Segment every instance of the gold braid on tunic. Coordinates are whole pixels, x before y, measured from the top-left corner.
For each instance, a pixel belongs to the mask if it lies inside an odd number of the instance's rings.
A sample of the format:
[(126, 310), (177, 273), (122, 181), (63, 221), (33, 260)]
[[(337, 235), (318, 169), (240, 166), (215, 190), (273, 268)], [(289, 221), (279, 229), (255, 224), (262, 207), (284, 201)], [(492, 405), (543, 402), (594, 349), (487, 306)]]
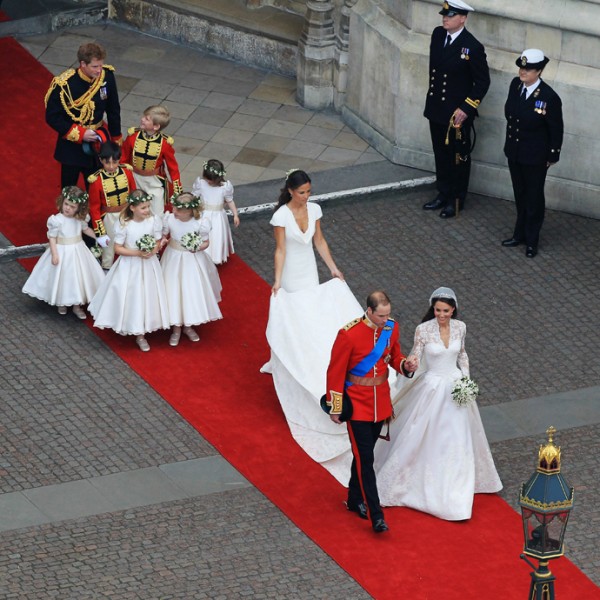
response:
[(115, 70), (111, 65), (104, 65), (101, 75), (92, 81), (90, 88), (81, 96), (76, 99), (72, 98), (68, 81), (77, 71), (72, 68), (67, 70), (58, 76), (54, 77), (44, 99), (45, 106), (47, 106), (49, 98), (53, 91), (58, 87), (60, 88), (59, 97), (63, 108), (72, 121), (81, 125), (90, 125), (94, 119), (95, 103), (92, 99), (105, 82), (105, 72), (104, 68)]

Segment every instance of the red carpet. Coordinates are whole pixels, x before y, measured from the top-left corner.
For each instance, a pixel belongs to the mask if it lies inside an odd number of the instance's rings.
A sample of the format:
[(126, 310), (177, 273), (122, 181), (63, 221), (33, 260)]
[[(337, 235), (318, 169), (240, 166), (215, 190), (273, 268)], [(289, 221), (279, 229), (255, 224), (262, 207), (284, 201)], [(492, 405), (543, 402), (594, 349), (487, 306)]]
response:
[[(497, 496), (477, 496), (472, 520), (464, 523), (449, 523), (405, 508), (387, 509), (386, 516), (391, 528), (390, 534), (376, 536), (367, 524), (343, 508), (344, 490), (326, 471), (311, 461), (293, 442), (275, 396), (270, 377), (258, 372), (269, 353), (264, 334), (267, 319), (269, 286), (236, 256), (220, 270), (224, 287), (223, 320), (199, 328), (203, 341), (194, 345), (184, 339), (178, 348), (169, 348), (167, 332), (147, 336), (153, 350), (147, 354), (140, 353), (131, 338), (124, 338), (107, 331), (97, 334), (233, 464), (247, 478), (375, 598), (422, 600), (430, 599), (465, 600), (499, 597), (511, 600), (526, 597), (530, 570), (518, 557), (523, 545), (519, 516)], [(0, 196), (0, 231), (16, 244), (44, 241), (46, 217), (52, 212), (52, 200), (57, 191), (58, 165), (52, 161), (53, 135), (43, 122), (43, 97), (51, 76), (12, 40), (0, 40), (1, 69), (6, 86), (0, 101), (5, 110), (0, 114), (13, 135), (0, 138), (4, 155), (15, 154)], [(565, 558), (550, 563), (557, 577), (556, 594), (560, 600), (589, 600), (600, 597), (600, 590)], [(25, 189), (30, 193), (25, 211), (17, 201)], [(10, 79), (7, 73), (20, 73), (19, 81)]]

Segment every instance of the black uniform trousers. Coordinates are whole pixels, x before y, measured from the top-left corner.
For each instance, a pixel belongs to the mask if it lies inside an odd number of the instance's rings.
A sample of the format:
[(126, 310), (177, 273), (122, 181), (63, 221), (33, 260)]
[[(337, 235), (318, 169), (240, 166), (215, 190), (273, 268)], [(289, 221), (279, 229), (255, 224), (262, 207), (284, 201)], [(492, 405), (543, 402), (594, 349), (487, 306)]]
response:
[(77, 165), (73, 165), (61, 163), (61, 189), (67, 186), (78, 186), (80, 174), (83, 176), (83, 181), (86, 191), (89, 187), (89, 184), (87, 180), (88, 177), (98, 170), (99, 167), (95, 164), (88, 167)]
[[(460, 208), (463, 208), (467, 193), (470, 175), (471, 163), (470, 152), (464, 156), (465, 160), (460, 160), (457, 165), (457, 147), (454, 137), (454, 132), (450, 131), (449, 144), (445, 143), (448, 132), (448, 124), (435, 123), (430, 120), (430, 132), (435, 161), (437, 191), (447, 204), (453, 203), (458, 199)], [(471, 132), (471, 120), (467, 120), (460, 129), (464, 147), (470, 148)]]
[(378, 519), (383, 518), (383, 512), (379, 501), (374, 466), (374, 448), (382, 429), (384, 421), (374, 422), (367, 421), (349, 420), (347, 424), (353, 455), (353, 459), (351, 467), (351, 475), (348, 488), (348, 507), (355, 507), (364, 500), (367, 505), (370, 519), (373, 524)]
[(515, 200), (517, 215), (513, 236), (515, 240), (525, 242), (526, 246), (537, 248), (539, 239), (539, 234), (545, 217), (545, 201), (544, 188), (548, 168), (545, 164), (539, 165), (526, 165), (509, 160), (509, 169), (511, 177)]

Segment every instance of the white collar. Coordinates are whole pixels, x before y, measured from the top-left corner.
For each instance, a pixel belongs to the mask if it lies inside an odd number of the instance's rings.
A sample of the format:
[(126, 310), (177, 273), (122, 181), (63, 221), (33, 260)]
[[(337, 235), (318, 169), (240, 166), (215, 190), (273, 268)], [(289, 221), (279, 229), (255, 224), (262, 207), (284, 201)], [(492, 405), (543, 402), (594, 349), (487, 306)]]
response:
[(526, 98), (530, 98), (529, 97), (537, 88), (540, 84), (541, 82), (541, 78), (537, 78), (539, 79), (534, 83), (529, 86), (530, 87), (524, 86), (527, 91), (526, 94)]
[(464, 29), (464, 27), (461, 28), (461, 29), (456, 32), (452, 34), (448, 34), (447, 32), (447, 35), (450, 35), (451, 39), (451, 42), (449, 43), (453, 43), (457, 37), (461, 34)]

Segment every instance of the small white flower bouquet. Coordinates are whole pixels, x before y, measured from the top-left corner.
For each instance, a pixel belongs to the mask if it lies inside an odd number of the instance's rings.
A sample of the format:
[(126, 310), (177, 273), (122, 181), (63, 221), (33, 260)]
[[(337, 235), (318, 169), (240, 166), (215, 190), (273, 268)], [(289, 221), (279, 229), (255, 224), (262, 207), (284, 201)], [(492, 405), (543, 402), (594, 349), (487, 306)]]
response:
[(189, 251), (194, 252), (199, 249), (203, 242), (202, 237), (195, 232), (188, 232), (181, 237), (180, 242), (181, 246), (185, 249)]
[(97, 259), (101, 258), (102, 254), (102, 249), (98, 244), (94, 244), (96, 245), (90, 247), (90, 250), (93, 256)]
[(454, 386), (452, 390), (452, 400), (459, 406), (466, 406), (476, 401), (476, 399), (479, 393), (479, 388), (475, 381), (467, 377), (463, 377), (454, 382)]
[(136, 245), (139, 250), (145, 253), (148, 253), (153, 251), (156, 245), (156, 241), (153, 235), (149, 234), (145, 234), (140, 238), (136, 241)]

